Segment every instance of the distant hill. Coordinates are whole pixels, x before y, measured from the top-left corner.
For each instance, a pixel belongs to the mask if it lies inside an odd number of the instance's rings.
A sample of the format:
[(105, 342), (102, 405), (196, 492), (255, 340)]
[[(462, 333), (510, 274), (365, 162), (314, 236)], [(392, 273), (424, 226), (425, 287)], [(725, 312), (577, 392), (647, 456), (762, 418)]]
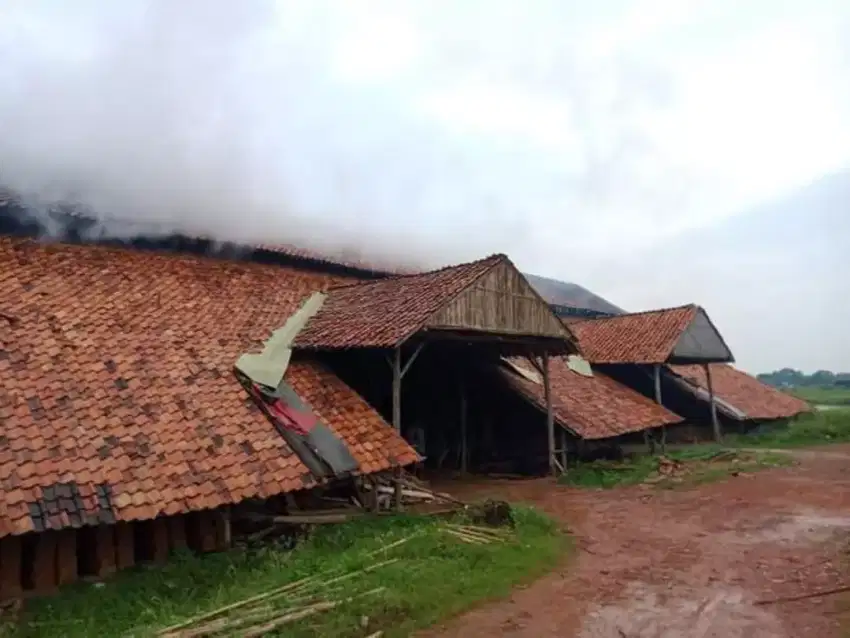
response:
[(579, 285), (541, 276), (526, 274), (527, 278), (535, 289), (548, 303), (589, 309), (601, 312), (618, 314), (625, 311), (601, 297)]

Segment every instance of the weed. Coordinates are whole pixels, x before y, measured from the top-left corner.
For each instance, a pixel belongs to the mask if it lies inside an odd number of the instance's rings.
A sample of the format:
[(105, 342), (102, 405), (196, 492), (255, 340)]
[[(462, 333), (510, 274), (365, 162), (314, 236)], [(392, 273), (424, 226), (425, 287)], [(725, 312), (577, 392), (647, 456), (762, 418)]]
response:
[[(282, 629), (289, 638), (332, 636), (343, 638), (363, 636), (383, 628), (385, 637), (402, 636), (458, 613), (482, 599), (506, 595), (515, 583), (541, 574), (558, 560), (565, 548), (565, 539), (551, 520), (529, 508), (516, 507), (514, 514), (517, 525), (515, 542), (481, 545), (466, 544), (440, 531), (440, 523), (431, 518), (404, 516), (360, 520), (319, 530), (294, 551), (271, 548), (195, 556), (182, 553), (165, 566), (136, 568), (102, 585), (82, 584), (68, 588), (55, 597), (31, 601), (22, 621), (10, 635), (14, 638), (48, 636), (78, 637), (149, 636), (162, 628), (316, 573), (332, 570), (347, 574), (388, 557), (401, 560), (346, 581), (341, 592), (328, 592), (328, 596), (352, 596), (379, 587), (385, 588), (380, 594), (351, 601), (337, 608)], [(413, 539), (386, 552), (370, 553), (409, 535)]]

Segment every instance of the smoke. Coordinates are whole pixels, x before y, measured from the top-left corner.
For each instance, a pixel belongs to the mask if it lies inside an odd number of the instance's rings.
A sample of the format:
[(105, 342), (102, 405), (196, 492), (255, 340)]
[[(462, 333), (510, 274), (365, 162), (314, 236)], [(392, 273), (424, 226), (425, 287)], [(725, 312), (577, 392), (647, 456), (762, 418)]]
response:
[[(319, 20), (298, 4), (258, 0), (145, 0), (60, 2), (19, 0), (0, 7), (0, 118), (0, 184), (22, 195), (54, 236), (63, 232), (46, 213), (57, 200), (75, 202), (101, 219), (93, 234), (112, 236), (137, 233), (138, 225), (233, 242), (295, 245), (324, 254), (367, 257), (373, 263), (423, 267), (480, 256), (484, 253), (530, 251), (540, 228), (529, 230), (529, 209), (546, 206), (564, 220), (549, 229), (555, 234), (570, 228), (564, 209), (574, 204), (614, 208), (610, 195), (619, 189), (634, 201), (634, 192), (626, 187), (649, 149), (633, 130), (629, 105), (661, 91), (657, 77), (647, 82), (633, 69), (616, 68), (607, 111), (573, 67), (569, 51), (559, 50), (531, 81), (547, 84), (558, 74), (559, 91), (569, 99), (580, 131), (577, 165), (557, 190), (539, 177), (552, 169), (516, 145), (501, 145), (482, 138), (474, 150), (455, 143), (448, 132), (426, 117), (400, 117), (400, 106), (381, 83), (351, 88), (328, 72), (329, 51), (341, 38), (342, 20)], [(478, 168), (476, 163), (489, 153), (513, 157), (502, 175)], [(505, 74), (525, 73), (505, 58)], [(473, 42), (465, 56), (488, 55)], [(439, 70), (458, 62), (445, 60)], [(136, 226), (115, 222), (132, 219)]]

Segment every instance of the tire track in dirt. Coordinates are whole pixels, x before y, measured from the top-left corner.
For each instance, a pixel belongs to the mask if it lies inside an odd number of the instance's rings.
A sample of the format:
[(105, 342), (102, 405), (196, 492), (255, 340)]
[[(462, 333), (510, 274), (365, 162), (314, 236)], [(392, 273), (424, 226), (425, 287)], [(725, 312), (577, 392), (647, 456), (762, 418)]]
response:
[(659, 490), (645, 486), (605, 491), (586, 491), (558, 486), (549, 480), (455, 483), (451, 487), (460, 498), (493, 496), (536, 505), (573, 530), (577, 547), (573, 560), (532, 584), (515, 590), (509, 599), (482, 606), (441, 627), (422, 633), (421, 637), (486, 636), (586, 638), (840, 638), (838, 599), (827, 598), (760, 606), (755, 601), (818, 591), (841, 585), (850, 574), (842, 559), (850, 532), (850, 446), (834, 446), (828, 454), (800, 454), (798, 465), (746, 475), (691, 489)]

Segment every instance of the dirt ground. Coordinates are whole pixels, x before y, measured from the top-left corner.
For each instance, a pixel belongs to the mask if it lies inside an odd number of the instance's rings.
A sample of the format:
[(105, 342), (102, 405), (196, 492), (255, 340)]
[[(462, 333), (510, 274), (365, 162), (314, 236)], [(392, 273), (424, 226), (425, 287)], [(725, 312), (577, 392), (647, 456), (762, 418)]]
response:
[(588, 638), (841, 638), (840, 622), (849, 620), (850, 599), (836, 596), (764, 605), (755, 602), (827, 590), (850, 581), (847, 551), (850, 546), (850, 446), (832, 446), (826, 450), (795, 453), (798, 465), (746, 475), (688, 489), (662, 490), (646, 486), (594, 492), (558, 486), (549, 480), (464, 482), (444, 485), (463, 498), (491, 496), (537, 505), (568, 527), (577, 541), (573, 559), (540, 580), (514, 591), (511, 598), (486, 605), (420, 635), (431, 638), (485, 636)]

